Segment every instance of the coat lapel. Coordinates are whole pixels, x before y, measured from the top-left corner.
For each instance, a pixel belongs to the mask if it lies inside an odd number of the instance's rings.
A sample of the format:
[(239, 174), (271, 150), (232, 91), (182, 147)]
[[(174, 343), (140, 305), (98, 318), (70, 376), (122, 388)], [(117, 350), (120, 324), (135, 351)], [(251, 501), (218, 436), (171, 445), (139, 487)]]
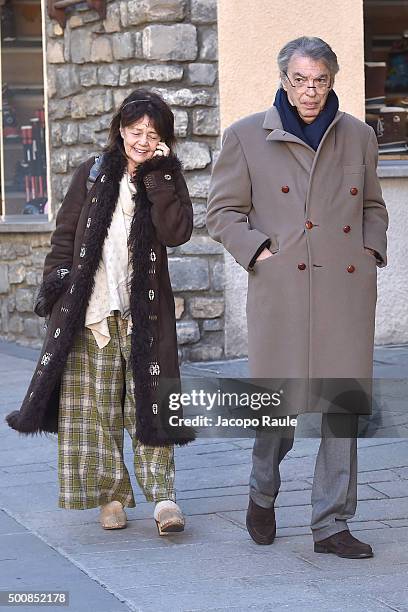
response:
[(316, 151), (301, 139), (283, 130), (282, 123), (277, 108), (273, 106), (267, 110), (262, 127), (269, 132), (266, 136), (266, 141), (275, 141), (287, 143), (289, 149), (298, 162), (307, 173), (311, 174), (315, 166), (323, 144), (331, 133), (333, 146), (335, 141), (332, 129), (337, 122), (342, 118), (344, 112), (338, 111), (334, 119), (326, 131)]

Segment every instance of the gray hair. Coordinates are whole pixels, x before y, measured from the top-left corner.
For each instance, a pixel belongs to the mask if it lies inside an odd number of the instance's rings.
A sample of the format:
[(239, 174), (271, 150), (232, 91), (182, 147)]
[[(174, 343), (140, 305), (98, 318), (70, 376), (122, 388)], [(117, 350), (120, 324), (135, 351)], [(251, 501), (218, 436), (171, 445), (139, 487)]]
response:
[(328, 43), (317, 37), (311, 37), (303, 36), (289, 42), (280, 50), (277, 59), (279, 69), (281, 73), (287, 73), (289, 62), (294, 55), (310, 58), (317, 61), (322, 60), (326, 65), (333, 79), (339, 70), (339, 66), (336, 55)]

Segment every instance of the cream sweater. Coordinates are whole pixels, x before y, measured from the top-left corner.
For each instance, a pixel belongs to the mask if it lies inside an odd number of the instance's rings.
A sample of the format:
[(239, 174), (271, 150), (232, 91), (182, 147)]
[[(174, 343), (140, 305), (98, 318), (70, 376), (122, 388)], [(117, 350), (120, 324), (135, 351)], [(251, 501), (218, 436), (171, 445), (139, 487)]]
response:
[(132, 323), (129, 311), (130, 297), (130, 290), (129, 285), (131, 274), (131, 268), (127, 243), (134, 210), (134, 203), (131, 196), (137, 191), (134, 184), (130, 182), (130, 177), (126, 171), (121, 180), (118, 200), (106, 238), (104, 242), (102, 257), (95, 276), (95, 284), (86, 313), (85, 326), (91, 330), (100, 349), (106, 346), (110, 340), (107, 318), (114, 310), (119, 310), (123, 318), (128, 320), (127, 334), (131, 334)]

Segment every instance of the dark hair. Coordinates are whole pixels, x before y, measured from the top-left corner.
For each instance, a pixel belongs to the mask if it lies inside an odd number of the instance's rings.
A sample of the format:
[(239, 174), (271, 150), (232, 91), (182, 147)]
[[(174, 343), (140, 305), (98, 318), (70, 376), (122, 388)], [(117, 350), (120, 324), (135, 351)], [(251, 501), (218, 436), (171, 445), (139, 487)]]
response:
[(115, 113), (111, 121), (108, 142), (104, 149), (105, 152), (110, 152), (119, 151), (126, 158), (123, 142), (120, 132), (120, 127), (127, 127), (146, 115), (152, 120), (155, 129), (161, 138), (172, 151), (176, 142), (174, 130), (174, 115), (170, 108), (160, 95), (143, 88), (138, 88), (125, 98), (119, 108)]

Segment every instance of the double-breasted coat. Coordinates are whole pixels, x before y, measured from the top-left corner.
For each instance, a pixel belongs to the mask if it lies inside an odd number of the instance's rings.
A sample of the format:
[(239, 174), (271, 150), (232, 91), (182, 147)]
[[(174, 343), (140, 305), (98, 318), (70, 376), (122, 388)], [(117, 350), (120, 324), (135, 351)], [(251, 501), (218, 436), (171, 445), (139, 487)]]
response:
[[(364, 379), (372, 376), (377, 267), (386, 266), (386, 233), (388, 218), (376, 172), (378, 148), (373, 129), (347, 113), (339, 111), (325, 133), (316, 152), (299, 138), (283, 130), (278, 110), (274, 106), (265, 112), (260, 112), (239, 120), (225, 130), (220, 154), (213, 171), (209, 194), (207, 225), (210, 235), (225, 246), (239, 264), (248, 271), (247, 313), (249, 366), (252, 377), (285, 379), (340, 378)], [(254, 264), (254, 259), (266, 243), (273, 255)], [(364, 247), (372, 249), (378, 253), (378, 261)]]
[[(168, 427), (168, 398), (160, 387), (160, 381), (166, 380), (165, 388), (170, 388), (179, 381), (179, 373), (174, 302), (168, 271), (166, 246), (175, 246), (185, 242), (191, 237), (193, 213), (191, 202), (178, 159), (172, 155), (168, 157), (155, 157), (139, 166), (136, 175), (135, 211), (132, 221), (128, 243), (132, 268), (130, 295), (130, 306), (133, 325), (131, 339), (131, 359), (135, 388), (137, 437), (142, 443), (154, 445), (183, 444), (193, 439), (192, 429)], [(56, 219), (56, 227), (51, 240), (52, 247), (45, 260), (43, 278), (40, 295), (45, 303), (42, 309), (50, 313), (46, 335), (39, 360), (20, 410), (10, 413), (6, 418), (11, 427), (22, 433), (57, 432), (61, 375), (78, 330), (84, 326), (86, 310), (93, 289), (95, 274), (101, 259), (103, 244), (109, 228), (119, 195), (119, 185), (127, 162), (119, 152), (104, 153), (103, 161), (92, 187), (88, 190), (90, 170), (95, 167), (95, 157), (91, 157), (76, 169)], [(69, 270), (69, 274), (61, 278), (60, 270)]]

